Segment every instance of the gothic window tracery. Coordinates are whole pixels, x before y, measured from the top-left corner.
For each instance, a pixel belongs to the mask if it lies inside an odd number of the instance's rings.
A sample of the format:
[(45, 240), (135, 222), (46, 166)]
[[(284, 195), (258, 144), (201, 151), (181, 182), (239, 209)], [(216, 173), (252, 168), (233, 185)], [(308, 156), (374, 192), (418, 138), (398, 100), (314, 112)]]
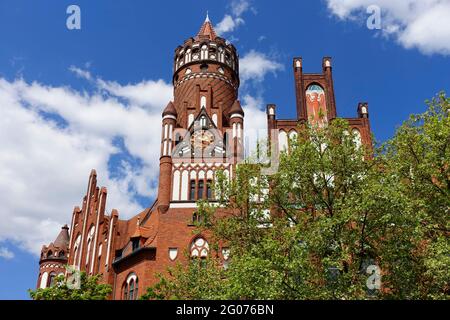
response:
[(202, 237), (197, 237), (192, 243), (190, 247), (190, 254), (191, 258), (199, 258), (203, 259), (207, 258), (207, 257), (209, 253), (209, 245), (207, 241)]

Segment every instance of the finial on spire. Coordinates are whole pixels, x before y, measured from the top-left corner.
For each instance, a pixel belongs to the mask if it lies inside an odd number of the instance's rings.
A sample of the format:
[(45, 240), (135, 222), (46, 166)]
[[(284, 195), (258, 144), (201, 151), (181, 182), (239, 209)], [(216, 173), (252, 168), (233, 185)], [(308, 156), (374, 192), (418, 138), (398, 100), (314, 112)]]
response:
[(209, 17), (209, 13), (207, 10), (205, 22), (203, 24), (197, 36), (208, 36), (210, 40), (216, 40), (214, 39), (218, 36), (217, 35), (211, 22)]

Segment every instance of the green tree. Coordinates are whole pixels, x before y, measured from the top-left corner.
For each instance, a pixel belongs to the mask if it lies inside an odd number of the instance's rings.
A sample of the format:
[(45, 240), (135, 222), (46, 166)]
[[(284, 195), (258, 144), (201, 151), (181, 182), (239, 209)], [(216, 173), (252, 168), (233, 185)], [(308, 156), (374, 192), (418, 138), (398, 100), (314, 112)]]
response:
[(64, 276), (59, 276), (55, 278), (54, 284), (50, 287), (42, 289), (40, 288), (36, 290), (29, 290), (30, 297), (34, 300), (105, 300), (111, 294), (112, 290), (110, 285), (100, 283), (101, 275), (95, 275), (90, 277), (84, 272), (80, 272), (80, 287), (77, 289), (73, 289), (67, 282)]
[[(282, 154), (278, 171), (274, 176), (261, 175), (261, 166), (245, 163), (237, 167), (235, 179), (230, 181), (219, 173), (215, 191), (220, 204), (200, 203), (199, 213), (204, 215), (204, 222), (199, 228), (207, 229), (214, 247), (224, 244), (231, 250), (231, 260), (225, 271), (214, 255), (201, 268), (195, 263), (177, 267), (167, 276), (161, 275), (161, 281), (153, 288), (149, 288), (146, 298), (207, 299), (430, 299), (449, 299), (449, 242), (450, 174), (449, 169), (450, 147), (449, 99), (443, 94), (429, 102), (429, 110), (421, 115), (413, 116), (400, 127), (394, 137), (375, 151), (372, 146), (359, 147), (346, 121), (336, 118), (325, 128), (300, 126), (298, 137), (290, 142), (290, 152)], [(366, 273), (369, 265), (375, 265), (381, 272), (381, 289), (366, 286), (370, 275)]]
[(450, 245), (449, 241), (450, 229), (449, 220), (450, 206), (450, 99), (442, 93), (427, 104), (429, 107), (426, 113), (411, 116), (398, 130), (394, 138), (386, 143), (379, 158), (384, 165), (384, 180), (379, 185), (393, 194), (392, 198), (402, 205), (397, 212), (391, 210), (391, 214), (396, 214), (392, 235), (380, 248), (386, 252), (383, 256), (386, 267), (390, 272), (386, 274), (385, 279), (391, 290), (389, 297), (416, 299), (438, 299), (449, 298), (450, 288)]

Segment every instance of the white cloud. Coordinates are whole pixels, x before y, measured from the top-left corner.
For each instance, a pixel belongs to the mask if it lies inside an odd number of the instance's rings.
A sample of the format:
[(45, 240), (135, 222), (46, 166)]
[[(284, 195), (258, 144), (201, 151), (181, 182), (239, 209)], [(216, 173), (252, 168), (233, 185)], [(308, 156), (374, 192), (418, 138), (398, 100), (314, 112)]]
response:
[(284, 66), (270, 57), (263, 53), (253, 50), (242, 57), (239, 61), (240, 77), (243, 82), (248, 80), (261, 81), (263, 80), (267, 73), (274, 73), (274, 74), (278, 71), (284, 70)]
[(384, 0), (327, 0), (328, 7), (332, 13), (341, 19), (357, 20), (366, 19), (370, 16), (366, 12), (368, 6), (372, 5), (376, 5), (381, 8), (382, 16), (381, 22), (382, 26), (382, 31), (384, 35), (394, 37), (400, 44), (406, 48), (418, 48), (422, 53), (429, 54), (435, 54), (450, 55), (450, 10), (450, 0), (404, 0), (400, 1)]
[(126, 99), (131, 103), (147, 107), (151, 110), (161, 111), (161, 106), (165, 106), (168, 102), (167, 97), (171, 96), (174, 89), (162, 80), (154, 81), (146, 81), (136, 84), (121, 85), (116, 82), (106, 82), (100, 79), (97, 82), (99, 86), (114, 96)]
[(14, 258), (14, 253), (9, 250), (8, 248), (4, 247), (0, 247), (0, 258), (3, 258), (8, 260)]
[(242, 106), (245, 113), (245, 119), (248, 120), (244, 122), (245, 150), (247, 155), (251, 156), (255, 152), (258, 141), (265, 141), (267, 137), (267, 116), (264, 110), (263, 98), (259, 97), (254, 97), (248, 94), (245, 94), (242, 99)]
[[(30, 83), (21, 79), (10, 82), (0, 77), (0, 144), (2, 148), (0, 155), (0, 201), (2, 205), (0, 220), (8, 222), (0, 224), (0, 241), (7, 239), (34, 253), (39, 253), (41, 246), (54, 240), (62, 224), (70, 222), (73, 206), (81, 204), (82, 197), (86, 190), (88, 175), (92, 168), (97, 169), (99, 184), (108, 187), (107, 211), (117, 207), (122, 218), (126, 218), (139, 212), (142, 208), (134, 199), (135, 195), (151, 197), (155, 195), (158, 169), (161, 112), (172, 96), (171, 86), (163, 81), (148, 81), (122, 86), (117, 83), (96, 79), (93, 83), (98, 87), (92, 92), (79, 92), (69, 87), (53, 87), (38, 83)], [(141, 165), (131, 165), (124, 156), (111, 173), (109, 166), (113, 156), (124, 153), (139, 161)], [(92, 76), (82, 69), (70, 68), (78, 75), (92, 80)], [(117, 144), (119, 137), (124, 144)]]
[(245, 149), (247, 156), (253, 156), (256, 150), (257, 142), (266, 141), (267, 137), (267, 117), (263, 100), (263, 90), (262, 83), (268, 73), (276, 74), (279, 71), (284, 70), (284, 66), (273, 58), (261, 52), (252, 50), (239, 59), (242, 100), (241, 102), (245, 115), (244, 131), (245, 137)]
[(69, 70), (75, 74), (80, 78), (88, 80), (91, 80), (92, 78), (91, 74), (89, 71), (85, 70), (82, 69), (72, 65), (72, 66), (69, 67)]
[(223, 19), (216, 25), (215, 29), (218, 34), (221, 35), (225, 33), (234, 31), (239, 25), (244, 23), (244, 20), (240, 18), (234, 18), (230, 15), (225, 15)]
[(233, 0), (231, 3), (231, 13), (224, 16), (224, 17), (215, 27), (216, 32), (220, 35), (222, 35), (226, 33), (233, 32), (236, 28), (245, 23), (245, 20), (241, 17), (244, 13), (251, 9), (254, 11), (251, 6), (249, 0)]

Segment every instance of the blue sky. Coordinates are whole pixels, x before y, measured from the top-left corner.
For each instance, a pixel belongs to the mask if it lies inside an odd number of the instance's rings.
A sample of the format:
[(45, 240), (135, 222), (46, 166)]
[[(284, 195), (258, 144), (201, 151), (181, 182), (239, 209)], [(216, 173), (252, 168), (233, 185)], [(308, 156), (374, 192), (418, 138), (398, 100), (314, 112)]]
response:
[[(171, 74), (174, 49), (187, 38), (196, 34), (205, 18), (206, 11), (223, 36), (233, 42), (240, 53), (242, 83), (240, 96), (252, 128), (265, 125), (264, 105), (268, 103), (277, 103), (279, 118), (295, 117), (295, 108), (292, 57), (303, 56), (304, 72), (320, 72), (322, 56), (332, 56), (334, 83), (339, 116), (355, 117), (357, 102), (368, 100), (373, 133), (378, 141), (384, 141), (393, 135), (396, 127), (412, 113), (424, 112), (424, 101), (442, 90), (447, 90), (450, 82), (450, 23), (440, 15), (450, 14), (450, 1), (418, 0), (396, 1), (334, 0), (312, 1), (202, 1), (88, 0), (62, 1), (0, 0), (0, 141), (3, 149), (0, 155), (0, 199), (2, 206), (0, 232), (0, 299), (27, 299), (26, 289), (35, 287), (40, 246), (54, 240), (62, 224), (70, 222), (72, 208), (81, 203), (91, 167), (99, 172), (99, 183), (109, 188), (109, 210), (117, 207), (122, 217), (129, 217), (150, 204), (156, 191), (161, 110), (171, 98)], [(369, 30), (366, 26), (368, 4), (380, 4), (382, 30)], [(66, 9), (71, 3), (81, 7), (81, 30), (68, 30)]]

